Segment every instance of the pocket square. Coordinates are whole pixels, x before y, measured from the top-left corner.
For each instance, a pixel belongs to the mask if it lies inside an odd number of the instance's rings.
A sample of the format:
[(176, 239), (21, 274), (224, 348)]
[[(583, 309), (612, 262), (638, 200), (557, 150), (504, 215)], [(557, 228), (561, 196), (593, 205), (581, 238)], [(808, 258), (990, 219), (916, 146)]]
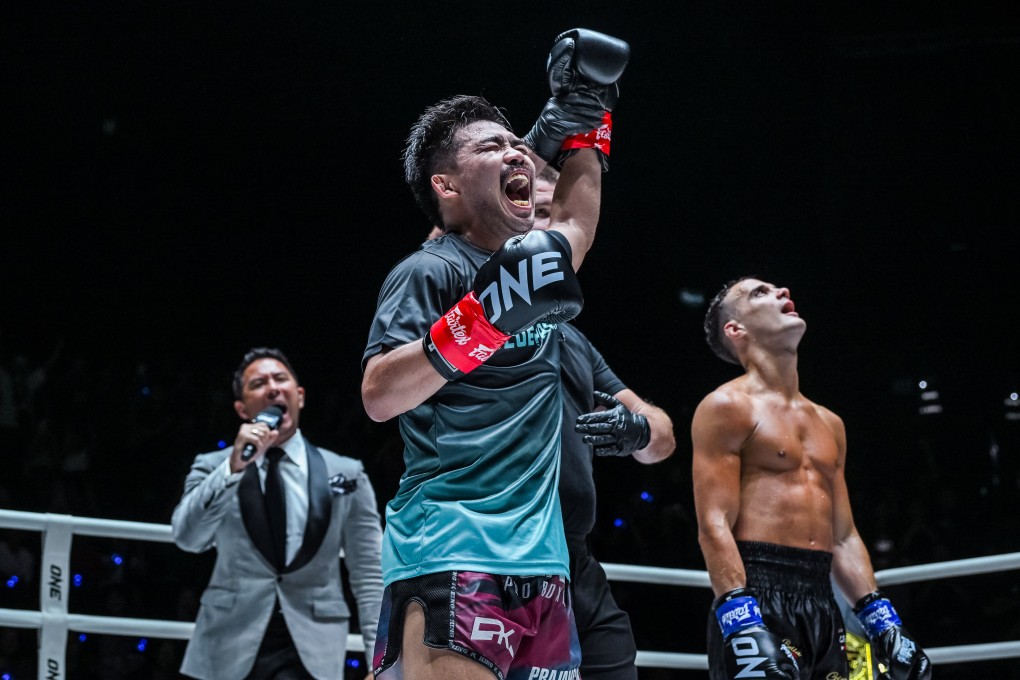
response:
[(357, 489), (357, 479), (349, 480), (341, 473), (327, 479), (330, 490), (333, 495), (342, 495), (350, 493)]

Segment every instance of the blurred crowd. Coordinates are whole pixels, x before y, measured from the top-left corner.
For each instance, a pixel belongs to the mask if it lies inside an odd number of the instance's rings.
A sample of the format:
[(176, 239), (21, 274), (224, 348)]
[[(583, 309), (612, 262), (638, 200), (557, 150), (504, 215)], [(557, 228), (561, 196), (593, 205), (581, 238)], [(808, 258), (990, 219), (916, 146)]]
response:
[[(227, 366), (206, 367), (197, 362), (149, 363), (108, 356), (63, 340), (30, 344), (0, 326), (0, 508), (167, 524), (182, 489), (183, 480), (194, 454), (224, 446), (236, 430)], [(1014, 520), (1019, 509), (1020, 422), (993, 411), (962, 424), (950, 415), (920, 416), (907, 402), (901, 413), (887, 413), (883, 450), (869, 457), (860, 449), (846, 471), (857, 523), (877, 569), (1020, 551)], [(603, 562), (703, 570), (692, 501), (686, 407), (662, 405), (673, 415), (679, 446), (673, 459), (655, 466), (639, 466), (628, 460), (601, 459), (596, 466), (600, 516), (592, 538), (594, 554)], [(213, 556), (182, 553), (171, 544), (79, 537), (73, 541), (70, 609), (74, 613), (191, 621), (198, 611), (198, 597), (208, 578)], [(890, 586), (900, 612), (908, 613), (912, 632), (929, 647), (1020, 639), (1020, 588), (1013, 572)], [(402, 471), (401, 444), (394, 423), (374, 424), (363, 414), (356, 388), (297, 363), (304, 384), (317, 389), (315, 413), (302, 418), (305, 432), (323, 446), (363, 460), (382, 505), (392, 496)], [(710, 591), (618, 582), (612, 586), (620, 604), (631, 613), (639, 650), (703, 653)], [(184, 642), (72, 633), (67, 647), (70, 678), (176, 679)], [(39, 608), (39, 533), (0, 529), (0, 608)], [(0, 627), (0, 675), (11, 680), (36, 677), (36, 631)], [(940, 678), (996, 675), (997, 661), (979, 665), (953, 664), (937, 670)], [(694, 672), (641, 669), (643, 678), (695, 678)], [(350, 678), (364, 678), (364, 656), (352, 654), (347, 665)]]

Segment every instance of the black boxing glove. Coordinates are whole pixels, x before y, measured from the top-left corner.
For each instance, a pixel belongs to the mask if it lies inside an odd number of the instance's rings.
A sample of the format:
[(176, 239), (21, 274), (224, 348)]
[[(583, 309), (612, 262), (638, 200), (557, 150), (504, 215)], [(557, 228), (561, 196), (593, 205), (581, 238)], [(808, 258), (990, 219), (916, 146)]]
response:
[(763, 622), (758, 602), (752, 591), (746, 588), (737, 588), (720, 596), (713, 604), (713, 609), (722, 631), (724, 642), (724, 656), (728, 678), (765, 678), (769, 680), (800, 680), (799, 667), (795, 656), (786, 643), (767, 628)]
[(560, 98), (553, 97), (548, 100), (531, 130), (524, 137), (524, 141), (540, 157), (555, 168), (559, 170), (568, 156), (563, 147), (568, 139), (589, 134), (602, 126), (605, 112), (597, 103), (596, 99), (583, 92), (565, 95)]
[(619, 97), (618, 81), (629, 61), (630, 49), (626, 41), (587, 29), (572, 29), (557, 36), (547, 61), (547, 74), (552, 94), (532, 129), (523, 138), (538, 155), (559, 169), (568, 156), (581, 148), (593, 148), (597, 150), (604, 171), (608, 169), (608, 160), (612, 123), (610, 114)]
[[(551, 93), (555, 96), (579, 90), (589, 90), (599, 97), (615, 97), (615, 88), (607, 87), (617, 83), (624, 71), (630, 56), (629, 44), (618, 38), (588, 29), (578, 28), (565, 31), (557, 36), (547, 61), (547, 73)], [(614, 101), (601, 100), (601, 106), (611, 110)]]
[(645, 416), (633, 413), (614, 397), (601, 391), (594, 391), (596, 403), (605, 406), (608, 410), (582, 414), (576, 419), (575, 431), (584, 435), (582, 441), (593, 446), (595, 455), (600, 456), (626, 456), (647, 446), (651, 435), (649, 423)]
[(559, 232), (534, 230), (522, 235), (513, 237), (491, 255), (476, 273), (472, 291), (435, 322), (423, 340), (426, 355), (439, 373), (448, 380), (455, 380), (481, 365), (513, 335), (539, 322), (554, 323), (571, 319), (579, 313), (583, 304), (581, 289), (572, 266), (570, 243)]
[(880, 665), (881, 677), (887, 680), (929, 680), (932, 674), (930, 660), (904, 628), (898, 615), (888, 599), (879, 591), (875, 591), (859, 599), (853, 610), (864, 628), (875, 650)]

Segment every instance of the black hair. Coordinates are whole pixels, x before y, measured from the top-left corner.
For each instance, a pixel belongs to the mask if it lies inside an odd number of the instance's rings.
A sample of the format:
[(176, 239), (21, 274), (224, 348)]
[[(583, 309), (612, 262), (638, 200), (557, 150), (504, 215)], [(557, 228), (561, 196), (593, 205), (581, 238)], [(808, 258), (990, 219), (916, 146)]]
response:
[(715, 355), (729, 363), (740, 365), (740, 361), (734, 353), (730, 344), (726, 339), (723, 330), (723, 326), (727, 320), (724, 314), (724, 300), (733, 287), (740, 282), (752, 277), (744, 276), (727, 282), (716, 294), (709, 303), (704, 320), (703, 326), (706, 342)]
[(242, 359), (240, 364), (233, 374), (232, 386), (235, 399), (240, 400), (243, 392), (243, 375), (247, 367), (259, 359), (270, 358), (277, 360), (285, 366), (297, 383), (297, 375), (284, 353), (278, 349), (266, 347), (257, 347), (249, 350)]
[(512, 132), (512, 128), (500, 109), (479, 96), (467, 95), (456, 95), (428, 107), (411, 128), (403, 154), (405, 177), (417, 204), (433, 225), (443, 226), (438, 200), (431, 186), (431, 176), (447, 170), (452, 166), (457, 150), (453, 142), (454, 133), (459, 129), (477, 121), (489, 121), (497, 123)]

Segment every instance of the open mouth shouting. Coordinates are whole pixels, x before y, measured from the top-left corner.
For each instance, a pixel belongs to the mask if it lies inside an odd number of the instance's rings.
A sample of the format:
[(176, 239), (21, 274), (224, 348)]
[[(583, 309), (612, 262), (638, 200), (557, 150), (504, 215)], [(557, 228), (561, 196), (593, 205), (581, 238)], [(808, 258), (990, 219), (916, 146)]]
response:
[(782, 306), (781, 311), (784, 314), (789, 314), (795, 316), (799, 316), (795, 310), (795, 306), (792, 300), (788, 299)]
[(503, 191), (509, 202), (513, 213), (518, 216), (527, 217), (531, 216), (532, 211), (531, 190), (531, 176), (526, 170), (516, 167), (508, 170), (504, 176)]

